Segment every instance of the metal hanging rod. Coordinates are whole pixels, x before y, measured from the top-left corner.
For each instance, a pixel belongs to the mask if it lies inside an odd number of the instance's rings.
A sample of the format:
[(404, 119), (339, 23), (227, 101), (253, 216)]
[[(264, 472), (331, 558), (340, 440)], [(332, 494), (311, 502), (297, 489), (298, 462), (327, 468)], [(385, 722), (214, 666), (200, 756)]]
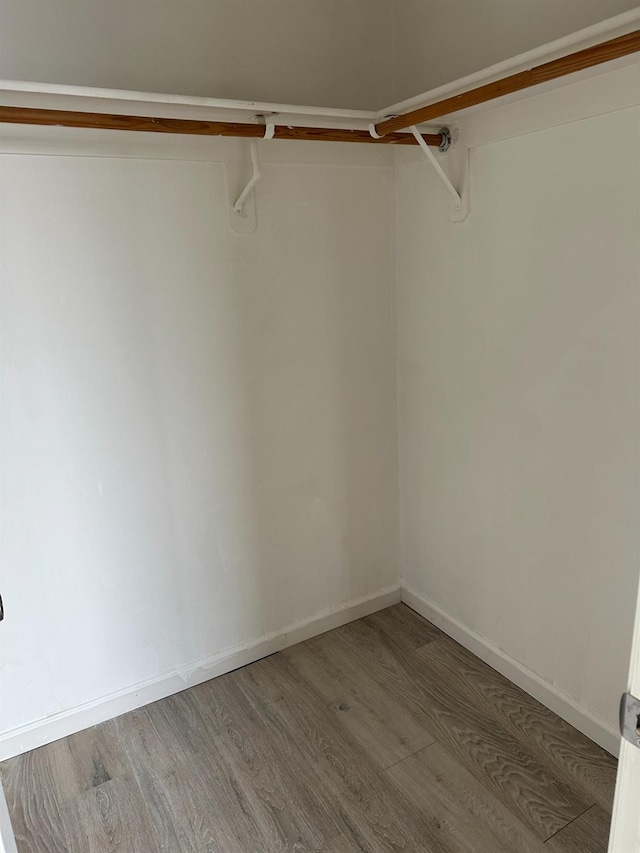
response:
[(615, 38), (487, 84), (472, 89), (468, 91), (381, 121), (375, 124), (376, 135), (383, 137), (418, 124), (431, 121), (474, 106), (566, 76), (640, 51), (640, 29), (631, 33)]
[[(153, 117), (6, 106), (0, 106), (0, 123), (46, 126), (62, 126), (66, 127), (210, 136), (222, 136), (252, 138), (264, 138), (266, 127), (262, 124)], [(312, 141), (328, 141), (377, 144), (416, 145), (417, 141), (411, 133), (390, 133), (379, 139), (373, 138), (368, 130), (314, 127), (299, 127), (276, 125), (272, 137), (278, 139)], [(443, 145), (444, 139), (440, 133), (421, 135), (428, 146), (439, 147)]]

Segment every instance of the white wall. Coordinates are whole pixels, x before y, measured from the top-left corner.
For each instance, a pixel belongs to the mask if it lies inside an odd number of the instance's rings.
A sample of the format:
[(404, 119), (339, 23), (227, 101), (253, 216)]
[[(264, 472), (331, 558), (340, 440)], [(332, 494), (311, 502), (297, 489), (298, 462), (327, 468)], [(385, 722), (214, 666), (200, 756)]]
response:
[(395, 102), (411, 97), (479, 70), (636, 7), (636, 0), (394, 0), (394, 33)]
[(1, 493), (0, 582), (7, 617), (0, 627), (0, 734), (197, 663), (217, 653), (397, 584), (397, 483), (392, 251), (392, 169), (385, 152), (299, 143), (271, 143), (258, 194), (258, 231), (242, 237), (229, 231), (223, 163), (121, 158), (4, 155), (0, 157), (0, 459)]
[[(463, 224), (450, 223), (446, 193), (425, 162), (400, 166), (397, 175), (397, 235), (402, 572), (408, 587), (616, 729), (618, 700), (626, 682), (640, 556), (637, 529), (640, 489), (638, 474), (639, 332), (640, 189), (638, 160), (640, 112), (636, 109), (570, 124), (474, 149), (471, 162), (471, 215)], [(541, 116), (541, 108), (531, 103), (529, 113)]]
[(393, 100), (392, 55), (390, 51), (392, 0), (54, 0), (0, 0), (0, 78), (253, 100), (352, 108), (375, 109)]

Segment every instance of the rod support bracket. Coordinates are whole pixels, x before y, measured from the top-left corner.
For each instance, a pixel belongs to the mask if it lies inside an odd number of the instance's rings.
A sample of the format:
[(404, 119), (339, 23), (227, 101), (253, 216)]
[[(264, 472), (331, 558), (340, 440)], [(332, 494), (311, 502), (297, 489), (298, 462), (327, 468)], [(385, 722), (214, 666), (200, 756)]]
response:
[[(252, 170), (252, 175), (242, 192), (233, 205), (233, 215), (242, 217), (246, 216), (245, 205), (248, 197), (262, 177), (259, 160), (257, 140), (253, 139), (250, 142), (250, 150)], [(262, 139), (269, 140), (273, 139), (275, 135), (276, 126), (272, 116), (257, 115), (254, 117), (264, 124), (265, 130)]]
[(441, 142), (437, 149), (442, 153), (447, 153), (453, 145), (453, 138), (451, 130), (447, 127), (442, 127), (438, 132), (441, 137)]
[(233, 213), (237, 216), (245, 216), (245, 203), (247, 198), (257, 184), (261, 177), (258, 153), (258, 148), (256, 140), (250, 140), (250, 148), (252, 171), (252, 175), (245, 187), (237, 199), (233, 207)]
[[(375, 139), (379, 140), (384, 138), (384, 134), (382, 135), (378, 134), (376, 127), (376, 122), (371, 122), (368, 127), (370, 135)], [(389, 119), (397, 117), (394, 113), (389, 115), (385, 116), (384, 121)]]
[[(408, 128), (414, 137), (451, 197), (453, 202), (453, 207), (451, 211), (451, 220), (458, 222), (466, 218), (468, 210), (468, 150), (463, 152), (466, 160), (462, 182), (464, 187), (460, 193), (447, 174), (415, 125)], [(446, 127), (439, 131), (443, 141), (439, 147), (440, 152), (445, 153), (450, 150), (453, 144), (453, 135), (450, 129)]]

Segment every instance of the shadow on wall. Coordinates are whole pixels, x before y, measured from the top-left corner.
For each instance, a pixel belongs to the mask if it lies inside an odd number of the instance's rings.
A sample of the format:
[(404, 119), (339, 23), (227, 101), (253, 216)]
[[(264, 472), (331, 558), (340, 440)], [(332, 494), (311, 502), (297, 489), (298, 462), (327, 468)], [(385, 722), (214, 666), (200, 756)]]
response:
[(3, 502), (2, 587), (8, 616), (2, 626), (0, 731), (6, 731), (200, 662), (226, 649), (384, 588), (396, 581), (396, 485), (391, 253), (387, 170), (270, 167), (259, 200), (259, 229), (251, 236), (237, 236), (229, 230), (222, 164), (99, 158), (5, 157), (1, 180), (5, 209), (0, 228), (2, 318), (2, 489), (12, 500)]

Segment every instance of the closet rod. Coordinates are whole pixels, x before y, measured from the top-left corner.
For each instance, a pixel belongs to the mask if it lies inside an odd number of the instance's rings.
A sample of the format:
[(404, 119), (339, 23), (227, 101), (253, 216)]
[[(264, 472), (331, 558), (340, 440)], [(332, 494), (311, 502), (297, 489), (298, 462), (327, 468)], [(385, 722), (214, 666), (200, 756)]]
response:
[[(265, 126), (261, 124), (152, 117), (6, 106), (0, 106), (0, 123), (99, 129), (196, 135), (259, 138), (264, 136)], [(417, 145), (416, 139), (409, 133), (391, 133), (380, 139), (373, 138), (368, 130), (337, 129), (317, 127), (295, 127), (276, 124), (274, 139)], [(424, 141), (430, 146), (439, 147), (444, 141), (443, 135), (439, 134), (423, 134)]]
[(375, 125), (375, 131), (382, 136), (425, 122), (429, 122), (458, 111), (474, 106), (593, 67), (640, 51), (640, 30), (601, 43), (524, 71), (506, 77), (434, 103), (381, 121)]

